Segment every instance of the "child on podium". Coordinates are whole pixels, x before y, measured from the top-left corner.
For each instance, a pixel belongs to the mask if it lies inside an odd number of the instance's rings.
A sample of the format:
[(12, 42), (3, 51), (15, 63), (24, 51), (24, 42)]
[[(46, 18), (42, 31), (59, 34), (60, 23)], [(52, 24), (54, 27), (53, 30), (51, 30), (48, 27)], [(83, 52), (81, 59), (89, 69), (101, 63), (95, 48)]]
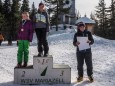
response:
[[(17, 61), (18, 62), (17, 67), (21, 68), (19, 67), (26, 67), (28, 62), (29, 54), (29, 43), (32, 42), (33, 34), (33, 29), (32, 25), (33, 27), (32, 22), (29, 17), (29, 13), (27, 12), (23, 12), (22, 15), (22, 20), (18, 29), (18, 46)], [(23, 66), (22, 64), (23, 61)]]

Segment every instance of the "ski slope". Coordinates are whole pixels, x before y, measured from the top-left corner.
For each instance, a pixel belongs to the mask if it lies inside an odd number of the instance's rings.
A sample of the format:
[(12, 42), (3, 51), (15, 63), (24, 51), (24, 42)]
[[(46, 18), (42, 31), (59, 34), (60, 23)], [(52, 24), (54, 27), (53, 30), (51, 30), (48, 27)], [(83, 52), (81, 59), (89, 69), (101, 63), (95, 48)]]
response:
[[(70, 66), (71, 68), (71, 84), (66, 84), (62, 85), (62, 84), (55, 85), (51, 85), (51, 86), (115, 86), (115, 41), (104, 39), (93, 35), (95, 42), (92, 46), (93, 61), (93, 65), (94, 77), (95, 81), (93, 83), (89, 83), (87, 82), (86, 65), (84, 65), (84, 81), (79, 83), (76, 82), (77, 72), (77, 68), (76, 53), (76, 49), (73, 45), (72, 43), (74, 34), (75, 33), (74, 31), (70, 32), (66, 31), (64, 32), (55, 32), (55, 34), (49, 33), (53, 35), (49, 35), (48, 37), (48, 39), (50, 50), (50, 55), (52, 55), (54, 60), (52, 61), (55, 63), (62, 64), (66, 64)], [(20, 86), (13, 83), (14, 71), (14, 67), (16, 66), (17, 62), (17, 49), (16, 42), (13, 42), (13, 46), (7, 46), (7, 42), (3, 42), (2, 46), (0, 46), (0, 86)], [(34, 34), (34, 38), (33, 43), (32, 41), (29, 51), (30, 49), (30, 54), (29, 63), (27, 64), (32, 65), (33, 63), (33, 55), (37, 55), (37, 42), (36, 37)], [(40, 86), (50, 86), (50, 85), (39, 85)], [(34, 86), (35, 85), (30, 85), (32, 86)], [(30, 86), (29, 85), (25, 85), (28, 86)], [(24, 84), (23, 86), (25, 86)]]

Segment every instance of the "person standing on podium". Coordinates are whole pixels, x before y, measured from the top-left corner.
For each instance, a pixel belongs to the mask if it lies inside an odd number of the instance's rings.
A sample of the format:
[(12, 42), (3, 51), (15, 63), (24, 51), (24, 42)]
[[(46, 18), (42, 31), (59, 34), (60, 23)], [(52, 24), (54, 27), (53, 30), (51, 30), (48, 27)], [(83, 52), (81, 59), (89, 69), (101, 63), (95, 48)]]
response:
[[(22, 20), (19, 26), (18, 33), (18, 39), (17, 37), (18, 43), (18, 47), (17, 60), (18, 64), (17, 65), (18, 68), (22, 67), (26, 67), (28, 62), (29, 54), (29, 46), (31, 41), (32, 43), (33, 33), (34, 29), (33, 28), (33, 24), (29, 17), (29, 13), (27, 12), (23, 12), (22, 15)], [(23, 59), (24, 61), (23, 66), (22, 63)]]
[[(40, 2), (42, 3), (39, 3), (39, 8), (33, 19), (34, 25), (35, 30), (38, 42), (38, 53), (37, 57), (41, 57), (42, 56), (47, 57), (49, 52), (49, 48), (47, 40), (47, 32), (49, 32), (49, 18), (48, 14), (45, 9), (44, 6), (45, 6), (44, 3)], [(43, 53), (44, 50), (44, 55)]]

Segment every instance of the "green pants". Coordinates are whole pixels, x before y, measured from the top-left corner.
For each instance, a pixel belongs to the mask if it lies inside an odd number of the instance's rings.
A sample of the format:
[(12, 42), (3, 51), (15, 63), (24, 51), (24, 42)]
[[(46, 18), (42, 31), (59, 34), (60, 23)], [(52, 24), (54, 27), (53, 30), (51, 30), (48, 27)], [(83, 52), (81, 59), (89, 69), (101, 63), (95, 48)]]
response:
[(22, 60), (24, 60), (24, 62), (28, 62), (29, 52), (29, 41), (25, 40), (19, 40), (18, 43), (18, 48), (17, 59), (19, 64), (22, 64)]

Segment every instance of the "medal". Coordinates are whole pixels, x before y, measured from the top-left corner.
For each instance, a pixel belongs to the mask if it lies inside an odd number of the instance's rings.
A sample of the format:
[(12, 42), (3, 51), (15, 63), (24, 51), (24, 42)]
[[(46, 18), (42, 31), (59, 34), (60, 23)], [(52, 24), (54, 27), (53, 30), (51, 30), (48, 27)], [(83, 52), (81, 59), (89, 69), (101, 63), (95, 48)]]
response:
[(24, 31), (23, 26), (25, 25), (26, 21), (27, 20), (23, 20), (22, 22), (22, 26), (21, 31), (23, 32)]
[(23, 32), (24, 30), (22, 27), (21, 31)]

